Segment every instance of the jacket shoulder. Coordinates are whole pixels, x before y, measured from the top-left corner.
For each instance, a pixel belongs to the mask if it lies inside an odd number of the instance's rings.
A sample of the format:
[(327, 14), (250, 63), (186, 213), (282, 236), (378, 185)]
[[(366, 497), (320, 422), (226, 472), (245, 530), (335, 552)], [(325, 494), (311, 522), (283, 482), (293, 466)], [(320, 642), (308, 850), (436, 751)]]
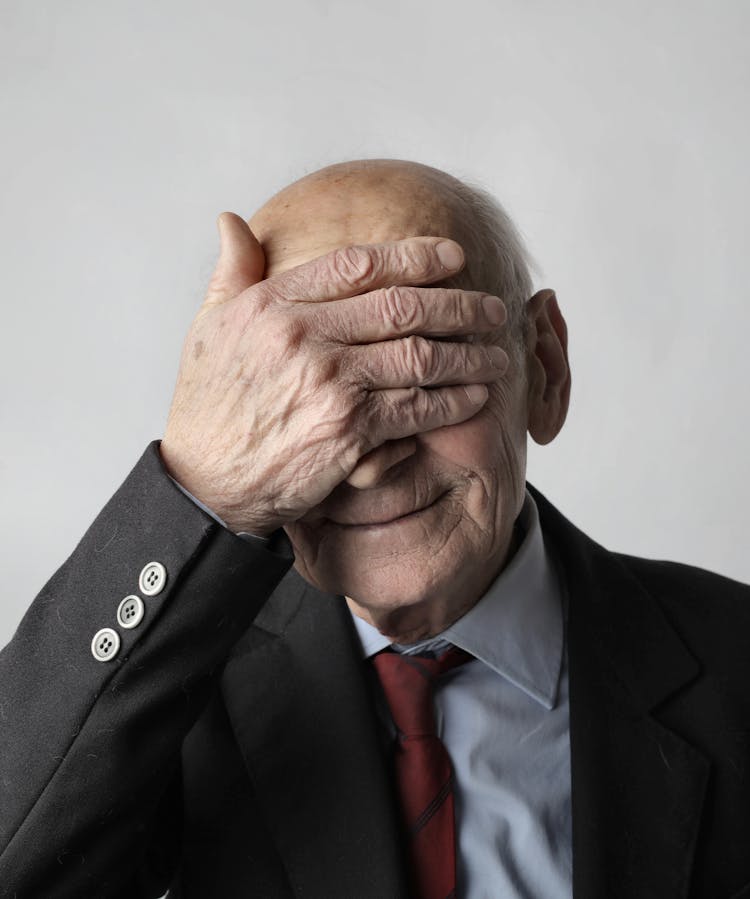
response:
[[(750, 657), (744, 650), (750, 630), (750, 586), (725, 576), (700, 567), (679, 562), (646, 558), (607, 549), (593, 540), (559, 512), (539, 490), (526, 483), (538, 506), (543, 531), (567, 563), (568, 576), (575, 582), (588, 582), (595, 597), (609, 596), (609, 601), (602, 603), (592, 599), (594, 607), (613, 608), (614, 593), (618, 594), (617, 614), (621, 616), (619, 628), (629, 621), (634, 638), (640, 629), (639, 617), (650, 604), (655, 604), (690, 647), (706, 647), (719, 666), (738, 661), (738, 654)], [(633, 604), (636, 596), (640, 596), (639, 612)], [(648, 642), (648, 636), (641, 634), (639, 638)]]
[(736, 604), (740, 607), (745, 606), (750, 615), (750, 585), (700, 567), (674, 561), (649, 559), (616, 552), (610, 554), (631, 572), (648, 590), (664, 599), (672, 597), (678, 602), (684, 604), (707, 604), (725, 603)]
[(646, 559), (618, 553), (612, 553), (622, 565), (626, 567), (659, 606), (667, 619), (696, 657), (701, 659), (705, 670), (711, 670), (722, 680), (735, 678), (738, 671), (744, 672), (743, 679), (750, 676), (750, 657), (747, 652), (747, 642), (750, 631), (750, 586), (736, 580), (696, 566), (670, 561)]

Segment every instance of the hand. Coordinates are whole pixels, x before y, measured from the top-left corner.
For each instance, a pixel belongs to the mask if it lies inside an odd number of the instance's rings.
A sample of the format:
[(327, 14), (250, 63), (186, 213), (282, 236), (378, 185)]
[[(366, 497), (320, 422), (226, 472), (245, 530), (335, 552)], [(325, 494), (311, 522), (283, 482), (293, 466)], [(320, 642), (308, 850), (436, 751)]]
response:
[(264, 252), (245, 221), (231, 212), (220, 215), (221, 253), (204, 302), (186, 338), (161, 452), (169, 473), (235, 530), (265, 535), (305, 514), (354, 472), (361, 458), (382, 444), (469, 419), (480, 410), (489, 394), (484, 383), (498, 379), (508, 366), (507, 355), (499, 348), (463, 342), (443, 342), (419, 336), (450, 337), (494, 330), (505, 320), (505, 307), (496, 299), (494, 320), (488, 316), (480, 292), (414, 286), (447, 278), (463, 267), (462, 253), (456, 265), (445, 267), (436, 251), (443, 238), (413, 236), (393, 243), (342, 248), (263, 281)]

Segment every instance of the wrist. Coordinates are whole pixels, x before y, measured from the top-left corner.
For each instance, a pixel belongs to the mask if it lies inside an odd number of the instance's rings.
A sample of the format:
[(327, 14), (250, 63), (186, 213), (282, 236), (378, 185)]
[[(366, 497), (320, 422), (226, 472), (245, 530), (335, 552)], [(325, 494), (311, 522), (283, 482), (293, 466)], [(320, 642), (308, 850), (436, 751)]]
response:
[(174, 453), (169, 446), (165, 447), (163, 440), (158, 446), (162, 464), (167, 474), (176, 486), (207, 514), (213, 518), (223, 527), (240, 536), (245, 535), (267, 538), (280, 526), (275, 523), (270, 523), (259, 517), (252, 519), (247, 514), (247, 510), (238, 510), (221, 501), (215, 495), (215, 491), (210, 491), (201, 486), (190, 465), (179, 464), (179, 455)]

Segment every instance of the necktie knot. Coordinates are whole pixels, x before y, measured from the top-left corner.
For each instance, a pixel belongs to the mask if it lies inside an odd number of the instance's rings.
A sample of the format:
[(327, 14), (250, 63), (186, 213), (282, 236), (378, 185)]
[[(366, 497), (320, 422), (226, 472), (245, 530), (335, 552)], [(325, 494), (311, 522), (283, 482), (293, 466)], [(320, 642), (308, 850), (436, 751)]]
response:
[(433, 702), (434, 688), (439, 675), (473, 658), (469, 653), (457, 647), (451, 647), (437, 658), (401, 654), (387, 651), (377, 654), (373, 660), (395, 724), (403, 738), (437, 735)]

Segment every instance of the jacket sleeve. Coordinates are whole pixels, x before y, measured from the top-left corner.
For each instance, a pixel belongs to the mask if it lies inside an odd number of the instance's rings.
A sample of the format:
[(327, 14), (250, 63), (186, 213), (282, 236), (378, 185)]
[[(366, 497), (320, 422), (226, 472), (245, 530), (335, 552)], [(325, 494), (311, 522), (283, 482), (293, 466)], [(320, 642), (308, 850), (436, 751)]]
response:
[[(21, 899), (159, 895), (122, 889), (147, 860), (177, 779), (181, 742), (204, 707), (227, 656), (293, 562), (290, 543), (281, 530), (266, 548), (243, 540), (222, 527), (181, 492), (163, 469), (156, 440), (147, 450), (72, 553), (32, 603), (9, 644), (0, 653), (0, 896)], [(118, 607), (126, 596), (136, 596), (143, 602), (144, 616), (135, 627), (126, 627), (118, 621)], [(115, 632), (98, 643), (107, 660), (95, 659), (91, 639), (103, 627)], [(151, 584), (139, 579), (144, 568), (154, 561), (164, 568), (152, 571)]]

